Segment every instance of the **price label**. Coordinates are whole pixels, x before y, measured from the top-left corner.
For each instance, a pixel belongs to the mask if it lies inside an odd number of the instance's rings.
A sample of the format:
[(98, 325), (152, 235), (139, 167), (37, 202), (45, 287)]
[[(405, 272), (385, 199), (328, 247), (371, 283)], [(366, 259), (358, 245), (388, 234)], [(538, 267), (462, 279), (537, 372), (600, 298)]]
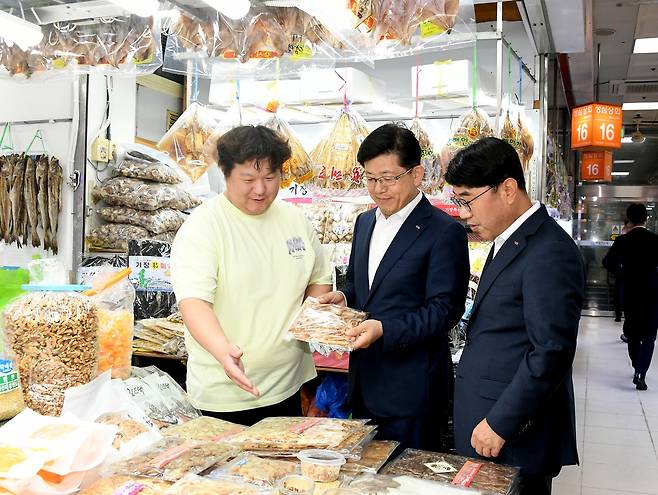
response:
[(581, 169), (581, 181), (589, 181), (610, 182), (612, 178), (612, 167), (613, 161), (612, 152), (606, 151), (600, 152), (585, 152), (582, 154)]
[(587, 149), (594, 150), (615, 149), (621, 147), (622, 111), (621, 106), (599, 103), (594, 103), (579, 107), (573, 109), (572, 118), (572, 149)]
[(420, 25), (420, 30), (421, 38), (426, 38), (442, 34), (446, 32), (444, 28), (435, 23), (431, 21), (423, 21)]
[(161, 257), (139, 256), (131, 256), (129, 259), (129, 266), (132, 270), (129, 277), (137, 291), (161, 291), (166, 292), (174, 290), (171, 284), (171, 267), (169, 258)]
[(302, 41), (294, 44), (289, 45), (289, 51), (291, 55), (291, 60), (305, 60), (313, 58), (312, 48), (306, 44)]

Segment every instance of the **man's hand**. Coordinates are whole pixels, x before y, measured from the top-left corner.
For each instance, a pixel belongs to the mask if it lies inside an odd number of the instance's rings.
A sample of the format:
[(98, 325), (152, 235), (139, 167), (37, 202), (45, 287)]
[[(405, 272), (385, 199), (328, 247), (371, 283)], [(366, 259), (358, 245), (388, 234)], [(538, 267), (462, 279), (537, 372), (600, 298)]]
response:
[(226, 374), (237, 386), (257, 397), (259, 397), (259, 391), (248, 378), (245, 373), (244, 366), (241, 360), (243, 353), (239, 347), (233, 344), (229, 344), (219, 360)]
[(485, 418), (477, 425), (473, 431), (471, 439), (471, 445), (480, 456), (487, 457), (497, 457), (499, 454), (505, 442), (505, 440), (493, 431)]
[(357, 326), (347, 331), (347, 336), (351, 338), (356, 338), (356, 339), (353, 345), (353, 350), (364, 349), (368, 347), (383, 336), (383, 330), (382, 323), (377, 320), (366, 320)]
[(322, 295), (318, 297), (318, 301), (322, 304), (334, 304), (342, 306), (346, 306), (346, 300), (345, 296), (342, 292), (338, 291), (334, 291)]

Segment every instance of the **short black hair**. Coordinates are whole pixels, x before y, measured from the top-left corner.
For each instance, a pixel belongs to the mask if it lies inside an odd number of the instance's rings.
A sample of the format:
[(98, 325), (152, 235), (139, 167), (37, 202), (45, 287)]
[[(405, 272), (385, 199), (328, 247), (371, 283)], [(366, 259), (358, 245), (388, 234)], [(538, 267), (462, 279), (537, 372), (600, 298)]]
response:
[(217, 145), (219, 166), (227, 178), (236, 165), (256, 159), (256, 169), (260, 166), (259, 161), (268, 158), (272, 171), (280, 171), (283, 165), (291, 156), (291, 149), (286, 139), (270, 128), (260, 125), (247, 125), (236, 127), (222, 135), (219, 139)]
[(642, 225), (646, 223), (647, 217), (647, 209), (643, 204), (639, 203), (633, 203), (627, 208), (626, 213), (627, 218), (632, 224), (637, 225)]
[(445, 178), (448, 183), (454, 186), (479, 187), (496, 187), (508, 178), (515, 179), (520, 189), (525, 191), (525, 179), (523, 169), (517, 152), (509, 143), (494, 137), (485, 137), (458, 152), (450, 162), (448, 166)]
[(381, 126), (369, 134), (360, 145), (357, 156), (357, 161), (363, 166), (365, 166), (365, 162), (382, 155), (394, 153), (398, 155), (401, 166), (408, 170), (421, 164), (421, 150), (419, 142), (412, 131), (400, 124), (390, 123)]

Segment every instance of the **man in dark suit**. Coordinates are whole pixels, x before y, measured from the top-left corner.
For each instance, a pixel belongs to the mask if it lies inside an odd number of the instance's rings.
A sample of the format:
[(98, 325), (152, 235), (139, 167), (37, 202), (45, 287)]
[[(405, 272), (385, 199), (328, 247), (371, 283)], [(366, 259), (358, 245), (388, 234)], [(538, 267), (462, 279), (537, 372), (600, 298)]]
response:
[(517, 153), (507, 142), (494, 138), (485, 138), (458, 153), (447, 168), (446, 181), (454, 186), (454, 203), (460, 208), (460, 215), (483, 240), (494, 242), (482, 274), (468, 325), (466, 344), (457, 371), (454, 402), (455, 443), (459, 453), (468, 456), (480, 456), (520, 467), (522, 495), (550, 495), (552, 480), (563, 466), (578, 463), (572, 369), (585, 283), (585, 273), (581, 256), (573, 240), (548, 214), (544, 206), (531, 202), (525, 190), (524, 174)]
[(419, 143), (411, 131), (396, 124), (387, 124), (373, 131), (363, 142), (358, 153), (358, 160), (364, 167), (369, 193), (378, 207), (360, 215), (356, 220), (345, 292), (334, 292), (319, 298), (324, 302), (343, 304), (369, 313), (369, 319), (348, 333), (355, 339), (349, 367), (349, 391), (354, 418), (371, 418), (379, 426), (378, 438), (400, 441), (401, 446), (434, 450), (440, 449), (440, 432), (448, 401), (447, 393), (453, 377), (447, 334), (463, 314), (470, 270), (465, 229), (459, 223), (431, 205), (419, 190), (423, 175)]
[(621, 279), (624, 288), (623, 297), (623, 308), (625, 315), (624, 334), (627, 338), (629, 356), (635, 371), (633, 382), (638, 390), (648, 390), (645, 378), (652, 359), (658, 326), (658, 236), (646, 229), (647, 210), (644, 205), (636, 203), (629, 206), (626, 213), (628, 222), (626, 233), (617, 238), (603, 260), (603, 265)]

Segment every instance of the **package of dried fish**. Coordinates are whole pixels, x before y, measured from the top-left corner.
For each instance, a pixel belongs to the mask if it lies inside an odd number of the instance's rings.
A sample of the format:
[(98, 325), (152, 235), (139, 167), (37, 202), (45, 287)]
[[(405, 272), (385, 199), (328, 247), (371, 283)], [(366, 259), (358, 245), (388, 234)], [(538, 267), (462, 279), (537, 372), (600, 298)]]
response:
[(374, 474), (378, 472), (390, 458), (399, 444), (399, 442), (393, 441), (380, 441), (374, 440), (364, 447), (362, 454), (360, 459), (350, 459), (341, 469), (343, 472), (351, 474), (369, 473)]
[(326, 224), (331, 212), (332, 203), (301, 203), (297, 205), (303, 212), (313, 227), (315, 233), (320, 242), (321, 243), (325, 243), (325, 230)]
[(178, 438), (170, 437), (158, 442), (149, 448), (146, 452), (115, 464), (111, 469), (114, 474), (134, 476), (143, 476), (161, 479), (174, 482), (189, 474), (198, 474), (213, 466), (224, 462), (238, 453), (234, 449), (226, 445), (213, 442), (196, 442)]
[(119, 450), (125, 445), (142, 435), (150, 431), (145, 424), (134, 419), (125, 413), (106, 413), (96, 418), (95, 423), (104, 424), (115, 426), (118, 428), (113, 445), (115, 449)]
[(134, 403), (155, 426), (160, 429), (180, 424), (179, 418), (168, 408), (158, 390), (138, 376), (133, 376), (123, 381), (123, 385)]
[(171, 436), (190, 440), (205, 441), (214, 441), (218, 442), (244, 430), (247, 427), (212, 417), (202, 416), (180, 425), (169, 427), (161, 432), (163, 436), (167, 437)]
[(367, 318), (367, 313), (338, 305), (319, 303), (317, 298), (309, 297), (304, 302), (288, 330), (287, 337), (293, 339), (316, 344), (322, 344), (334, 351), (351, 351), (353, 340), (345, 334), (348, 330), (357, 326)]
[(283, 164), (280, 187), (284, 189), (290, 186), (293, 181), (299, 184), (303, 184), (309, 181), (313, 176), (313, 171), (310, 158), (292, 129), (289, 124), (280, 118), (276, 113), (278, 107), (278, 103), (272, 105), (268, 105), (268, 110), (273, 112), (271, 117), (266, 121), (264, 125), (277, 132), (287, 140), (292, 152), (291, 157)]
[(96, 307), (90, 299), (74, 292), (67, 286), (63, 286), (57, 291), (28, 292), (4, 309), (4, 328), (10, 354), (18, 366), (25, 403), (30, 408), (44, 415), (58, 416), (62, 409), (65, 389), (87, 383), (96, 376), (98, 361), (98, 319)]
[(127, 251), (128, 247), (128, 241), (135, 239), (146, 239), (150, 237), (149, 232), (144, 228), (126, 224), (117, 224), (112, 223), (102, 225), (93, 229), (87, 239), (91, 249), (105, 249)]
[(353, 454), (355, 449), (375, 430), (375, 426), (366, 426), (363, 421), (326, 418), (282, 417), (271, 417), (263, 420), (241, 432), (225, 440), (225, 442), (245, 450), (251, 451), (260, 455), (265, 454), (293, 455), (304, 449), (317, 448), (332, 449), (344, 454), (348, 457)]
[(311, 160), (318, 170), (314, 182), (318, 187), (336, 190), (363, 189), (365, 187), (363, 166), (357, 162), (357, 153), (362, 142), (369, 133), (364, 120), (358, 113), (352, 110), (342, 111), (334, 127), (327, 137), (322, 140), (311, 153)]
[(101, 479), (79, 492), (79, 495), (111, 495), (124, 494), (157, 495), (162, 495), (171, 485), (171, 483), (163, 480), (156, 479), (137, 476), (129, 476), (115, 475), (113, 476), (105, 477)]
[(299, 472), (299, 464), (292, 461), (261, 457), (245, 452), (229, 463), (209, 473), (208, 477), (214, 479), (230, 476), (235, 476), (248, 483), (252, 483), (262, 486), (274, 486), (278, 480), (288, 475)]
[(186, 393), (170, 376), (153, 365), (145, 368), (133, 368), (133, 375), (141, 376), (142, 381), (148, 385), (154, 390), (158, 391), (159, 395), (168, 411), (176, 418), (176, 424), (180, 425), (201, 416), (200, 412), (192, 406)]
[(168, 165), (158, 162), (152, 162), (144, 160), (139, 160), (135, 158), (128, 157), (115, 167), (117, 171), (121, 176), (132, 178), (140, 179), (169, 184), (177, 184), (183, 181), (177, 171)]
[(112, 206), (125, 206), (140, 210), (152, 211), (164, 208), (183, 210), (194, 208), (202, 202), (188, 193), (178, 186), (144, 181), (138, 179), (118, 177), (108, 180), (101, 185), (96, 187), (92, 191), (92, 197), (96, 202), (101, 200)]
[(524, 171), (527, 171), (534, 153), (534, 140), (528, 128), (522, 118), (519, 112), (517, 123), (517, 135), (520, 145), (518, 151)]
[(200, 178), (214, 163), (209, 162), (204, 152), (204, 145), (213, 132), (213, 128), (219, 123), (216, 112), (196, 102), (188, 107), (157, 144), (157, 148), (169, 155), (190, 178), (193, 182)]
[(409, 476), (442, 482), (451, 483), (457, 474), (467, 462), (472, 462), (478, 465), (476, 473), (472, 480), (470, 487), (486, 493), (505, 495), (512, 493), (516, 488), (518, 481), (519, 469), (514, 467), (485, 461), (481, 459), (477, 460), (455, 455), (409, 449), (405, 449), (402, 455), (389, 464), (383, 469), (382, 473), (394, 476)]
[(223, 59), (237, 60), (243, 63), (253, 60), (269, 60), (281, 57), (288, 49), (288, 40), (286, 33), (274, 14), (270, 10), (253, 4), (248, 14), (240, 19), (224, 19), (233, 35), (235, 42), (235, 48), (226, 50), (221, 54)]
[(194, 475), (188, 475), (171, 486), (163, 495), (273, 495), (277, 492), (271, 488), (258, 486), (242, 482), (236, 479), (211, 479)]
[(439, 156), (433, 144), (425, 127), (420, 119), (416, 117), (412, 122), (410, 128), (418, 140), (421, 148), (421, 163), (424, 168), (424, 175), (421, 187), (422, 191), (429, 195), (434, 195), (441, 191), (441, 168)]
[(367, 205), (347, 203), (332, 203), (328, 212), (324, 229), (323, 244), (351, 243), (356, 219), (360, 214), (368, 209)]
[(450, 162), (457, 152), (462, 149), (467, 147), (481, 138), (494, 136), (494, 132), (489, 118), (485, 113), (478, 109), (473, 108), (461, 117), (457, 126), (447, 144), (440, 152), (441, 164), (441, 176), (444, 177)]
[(185, 328), (182, 323), (174, 323), (164, 318), (154, 319), (147, 319), (139, 320), (135, 327), (135, 339), (132, 346), (136, 349), (143, 349), (148, 351), (185, 357), (187, 354), (184, 341), (184, 334)]
[(100, 209), (99, 214), (102, 219), (108, 222), (115, 223), (129, 224), (147, 229), (151, 233), (158, 235), (167, 232), (176, 232), (188, 217), (180, 211), (169, 208), (164, 208), (152, 211), (145, 211), (123, 206), (108, 206)]

